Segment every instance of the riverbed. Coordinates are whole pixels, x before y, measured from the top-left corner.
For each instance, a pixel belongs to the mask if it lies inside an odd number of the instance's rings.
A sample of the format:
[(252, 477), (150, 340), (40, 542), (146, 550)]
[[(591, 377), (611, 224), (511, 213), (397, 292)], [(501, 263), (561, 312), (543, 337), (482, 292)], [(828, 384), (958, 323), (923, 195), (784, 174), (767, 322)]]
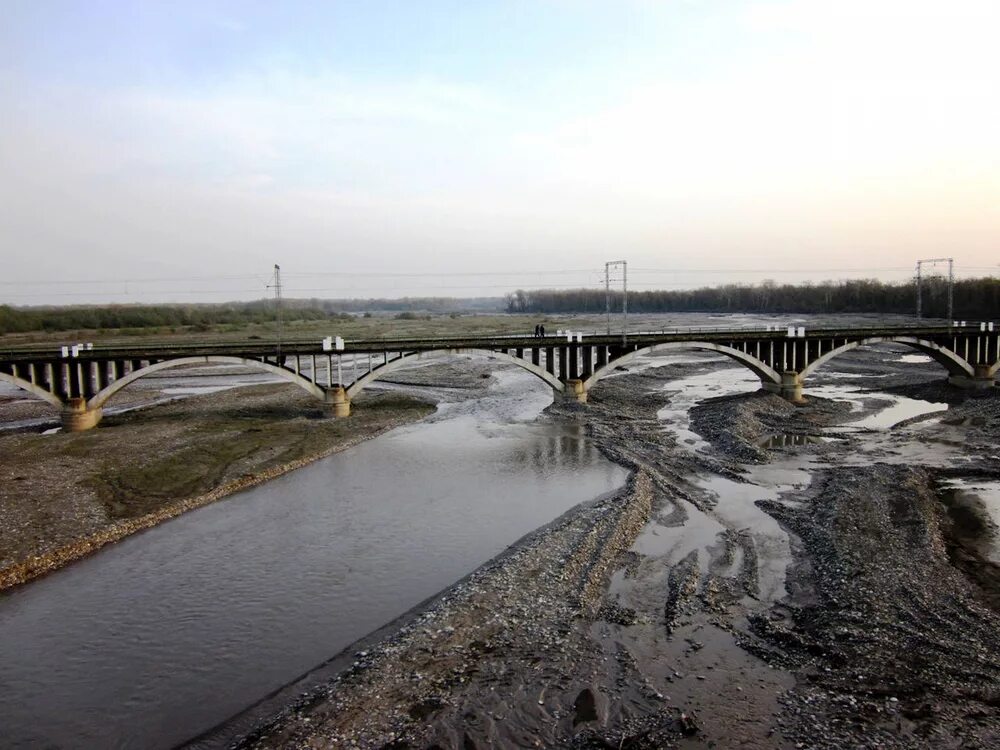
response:
[(528, 373), (500, 371), (484, 397), (443, 403), (435, 416), (330, 457), (267, 484), (190, 513), (121, 542), (52, 575), (0, 597), (0, 719), (6, 747), (174, 747), (219, 724), (467, 574), (520, 538), (579, 503), (616, 490), (626, 481), (626, 471), (603, 458), (578, 426), (536, 418), (551, 401), (551, 391)]
[[(516, 560), (496, 559), (400, 633), (347, 658), (345, 680), (313, 694), (259, 746), (281, 747), (290, 735), (332, 748), (345, 736), (377, 747), (384, 737), (410, 737), (424, 745), (469, 731), (474, 740), (543, 737), (557, 745), (582, 731), (611, 746), (639, 737), (677, 738), (694, 726), (701, 742), (771, 748), (790, 738), (800, 715), (819, 722), (837, 714), (828, 706), (814, 720), (806, 682), (793, 675), (794, 648), (782, 655), (766, 636), (784, 632), (811, 598), (802, 569), (803, 530), (791, 534), (784, 519), (817, 512), (855, 490), (851, 480), (864, 472), (882, 482), (872, 504), (896, 491), (890, 477), (912, 478), (906, 467), (962, 468), (983, 455), (967, 445), (968, 428), (983, 416), (951, 416), (945, 400), (891, 392), (892, 384), (861, 371), (829, 371), (809, 384), (804, 410), (768, 396), (753, 397), (759, 382), (742, 369), (719, 367), (716, 359), (687, 356), (654, 357), (608, 379), (589, 407), (565, 407), (579, 420), (537, 418), (552, 396), (526, 373), (503, 374), (482, 398), (447, 400), (434, 416), (282, 479), (156, 529), (21, 591), (67, 582), (14, 612), (26, 654), (0, 654), (30, 688), (0, 704), (0, 715), (21, 700), (19, 719), (48, 731), (16, 740), (31, 746), (68, 737), (89, 746), (169, 746), (238, 712), (468, 573), (518, 538), (590, 498), (620, 488), (626, 473), (598, 456), (594, 445), (639, 471), (639, 481), (622, 497), (566, 514), (551, 534), (536, 534)], [(706, 410), (724, 430), (763, 403), (766, 429), (753, 438), (767, 459), (746, 463), (721, 449), (691, 417), (709, 398), (748, 393)], [(981, 503), (996, 518), (996, 482), (956, 478), (951, 483), (964, 504)], [(640, 508), (643, 493), (653, 495), (652, 512), (644, 524), (621, 524), (621, 534), (593, 532), (621, 506)], [(83, 577), (80, 594), (70, 573), (133, 543), (135, 549), (100, 570), (101, 585)], [(49, 621), (85, 624), (72, 645)], [(200, 518), (192, 538), (158, 536)], [(835, 695), (854, 706), (853, 670)], [(587, 572), (579, 586), (564, 574), (570, 559)], [(31, 672), (33, 659), (57, 675), (48, 681)], [(56, 714), (57, 700), (78, 718), (76, 727)], [(882, 711), (885, 699), (859, 696), (869, 711)], [(902, 356), (900, 367), (919, 368), (929, 363)], [(606, 600), (597, 615), (589, 606), (595, 596)], [(594, 442), (584, 436), (584, 425), (601, 433)], [(5, 600), (0, 600), (0, 626), (6, 629)], [(812, 429), (801, 414), (822, 416)], [(812, 506), (825, 485), (832, 494)], [(610, 578), (608, 595), (594, 588)]]

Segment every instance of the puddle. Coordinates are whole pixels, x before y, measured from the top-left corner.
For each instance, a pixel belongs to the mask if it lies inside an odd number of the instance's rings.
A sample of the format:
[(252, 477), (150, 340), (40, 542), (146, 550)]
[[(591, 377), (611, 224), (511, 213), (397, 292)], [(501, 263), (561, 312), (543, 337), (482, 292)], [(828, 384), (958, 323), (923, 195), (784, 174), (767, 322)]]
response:
[[(818, 384), (829, 379), (882, 379), (888, 376), (886, 373), (859, 373), (832, 371), (823, 370), (813, 376)], [(811, 385), (806, 387), (810, 390), (815, 390), (815, 386)]]
[(791, 447), (819, 444), (830, 442), (833, 438), (814, 435), (790, 434), (774, 434), (764, 438), (756, 443), (761, 447), (768, 449)]
[(971, 426), (981, 426), (985, 425), (987, 421), (985, 417), (981, 416), (970, 416), (972, 417), (940, 419), (940, 423), (944, 425), (964, 427)]
[(923, 415), (948, 410), (948, 404), (921, 400), (893, 394), (862, 392), (848, 386), (828, 384), (807, 388), (805, 397), (812, 396), (847, 402), (851, 404), (852, 411), (859, 411), (863, 409), (866, 401), (875, 400), (885, 402), (885, 406), (864, 418), (839, 426), (835, 431), (842, 432), (849, 430), (888, 430), (901, 423)]
[(845, 426), (874, 430), (887, 430), (898, 424), (923, 415), (947, 410), (949, 404), (930, 402), (903, 397), (892, 397), (889, 401), (895, 401), (890, 406), (861, 420), (850, 423)]
[[(677, 500), (687, 512), (689, 518), (680, 526), (669, 526), (655, 522), (648, 524), (634, 546), (634, 551), (647, 556), (658, 556), (672, 566), (694, 551), (702, 573), (706, 573), (718, 560), (721, 541), (726, 530), (750, 536), (756, 555), (757, 570), (753, 574), (759, 580), (759, 597), (766, 602), (785, 597), (785, 569), (790, 559), (788, 536), (771, 516), (759, 509), (755, 503), (759, 500), (778, 500), (783, 494), (800, 490), (809, 484), (809, 475), (797, 460), (779, 461), (763, 466), (746, 466), (748, 482), (739, 482), (713, 474), (698, 474), (687, 477), (702, 493), (711, 509), (705, 513), (684, 500)], [(658, 412), (659, 421), (675, 436), (678, 443), (693, 453), (709, 453), (709, 444), (691, 428), (690, 411), (699, 401), (716, 396), (755, 391), (760, 387), (758, 378), (742, 368), (730, 368), (690, 376), (665, 383), (662, 389), (671, 394), (671, 402)], [(745, 563), (738, 548), (737, 555), (726, 574), (735, 577)]]
[(943, 482), (943, 487), (952, 493), (952, 503), (956, 506), (969, 508), (978, 506), (982, 508), (992, 522), (993, 528), (987, 531), (982, 540), (984, 553), (989, 560), (1000, 565), (1000, 495), (1000, 480), (953, 478)]
[[(164, 387), (159, 389), (162, 394), (169, 396), (180, 396), (201, 395), (215, 393), (231, 389), (251, 386), (261, 384), (261, 380), (255, 380), (251, 381), (231, 381), (218, 383), (210, 385), (183, 385)], [(272, 382), (283, 382), (276, 379)]]
[[(717, 564), (721, 541), (728, 530), (752, 537), (761, 599), (772, 602), (785, 596), (785, 569), (790, 560), (789, 539), (774, 519), (755, 505), (760, 499), (792, 504), (809, 485), (814, 471), (827, 465), (821, 456), (793, 452), (776, 456), (769, 464), (744, 466), (746, 482), (736, 481), (714, 474), (698, 474), (687, 477), (707, 501), (704, 512), (682, 499), (676, 500), (688, 516), (680, 526), (671, 507), (647, 525), (634, 544), (633, 551), (672, 567), (694, 551), (703, 574)], [(856, 453), (837, 462), (857, 465), (877, 460), (895, 461), (914, 460), (937, 464), (960, 459), (963, 440), (960, 427), (942, 431), (939, 425), (931, 435), (920, 422), (911, 429), (891, 430), (894, 426), (923, 415), (944, 412), (949, 406), (891, 394), (862, 392), (846, 385), (826, 384), (809, 389), (806, 394), (850, 403), (852, 412), (868, 412), (864, 416), (818, 435), (776, 434), (765, 436), (759, 444), (766, 448), (783, 448), (827, 443), (847, 435), (863, 436)], [(755, 375), (739, 367), (699, 374), (666, 382), (662, 389), (671, 394), (671, 402), (657, 413), (660, 421), (683, 448), (696, 454), (712, 455), (711, 446), (691, 428), (690, 411), (699, 402), (716, 396), (756, 391), (760, 385)], [(737, 558), (731, 566), (738, 569), (743, 560)]]

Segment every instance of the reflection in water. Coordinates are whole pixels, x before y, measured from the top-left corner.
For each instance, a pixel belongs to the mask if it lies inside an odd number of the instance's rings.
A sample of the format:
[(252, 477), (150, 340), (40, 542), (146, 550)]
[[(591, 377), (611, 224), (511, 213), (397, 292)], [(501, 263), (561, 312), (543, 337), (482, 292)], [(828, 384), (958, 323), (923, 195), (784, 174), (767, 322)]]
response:
[[(665, 509), (666, 517), (655, 519), (645, 527), (633, 546), (634, 550), (645, 556), (661, 558), (666, 565), (674, 565), (693, 552), (703, 573), (716, 563), (727, 529), (748, 536), (756, 553), (752, 561), (744, 559), (739, 551), (726, 572), (731, 575), (744, 565), (755, 565), (754, 576), (759, 580), (760, 598), (765, 601), (780, 599), (785, 593), (785, 570), (790, 554), (787, 534), (774, 519), (755, 504), (759, 499), (777, 500), (783, 493), (800, 490), (808, 484), (809, 477), (798, 460), (789, 462), (747, 467), (746, 481), (738, 481), (708, 473), (687, 475), (688, 482), (702, 491), (712, 509), (702, 510), (679, 496), (674, 501), (683, 508), (685, 519), (679, 526), (669, 507)], [(711, 452), (710, 446), (691, 426), (690, 411), (699, 401), (725, 393), (752, 392), (760, 386), (757, 377), (744, 368), (727, 368), (668, 381), (662, 389), (670, 393), (670, 402), (658, 412), (658, 419), (684, 449), (697, 453)]]
[(859, 420), (841, 425), (841, 431), (854, 429), (873, 430), (887, 430), (905, 421), (928, 414), (948, 410), (948, 403), (931, 402), (888, 393), (862, 392), (853, 387), (827, 384), (808, 388), (807, 394), (835, 400), (844, 400), (850, 402), (854, 411), (860, 410), (865, 399), (887, 402), (885, 406)]
[(988, 559), (1000, 566), (1000, 481), (993, 479), (977, 479), (951, 478), (942, 483), (953, 494), (952, 505), (980, 508), (987, 518), (986, 529), (981, 531), (983, 551)]
[(578, 504), (624, 485), (626, 471), (602, 458), (577, 427), (531, 422), (551, 400), (550, 390), (528, 373), (501, 373), (496, 386), (482, 399), (445, 405), (432, 419), (400, 429), (123, 541), (69, 567), (0, 598), (0, 721), (4, 747), (171, 747), (215, 726), (461, 578), (526, 534)]
[(759, 441), (758, 445), (768, 449), (801, 446), (829, 442), (830, 438), (815, 435), (797, 434), (774, 434), (766, 437)]

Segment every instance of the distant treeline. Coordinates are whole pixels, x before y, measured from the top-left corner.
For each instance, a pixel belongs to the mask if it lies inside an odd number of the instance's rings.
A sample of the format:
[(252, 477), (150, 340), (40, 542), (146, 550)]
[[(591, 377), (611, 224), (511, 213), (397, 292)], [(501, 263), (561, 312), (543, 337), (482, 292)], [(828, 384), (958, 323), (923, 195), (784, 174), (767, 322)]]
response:
[[(690, 312), (799, 313), (865, 313), (914, 314), (916, 306), (916, 288), (914, 283), (890, 283), (867, 279), (806, 284), (779, 284), (768, 281), (757, 284), (735, 284), (686, 290), (628, 292), (628, 311), (638, 313)], [(606, 299), (604, 290), (579, 289), (575, 290), (520, 290), (506, 295), (506, 310), (511, 313), (599, 313), (605, 311)], [(1000, 318), (1000, 278), (959, 279), (954, 285), (954, 318)], [(924, 281), (922, 288), (922, 310), (925, 317), (947, 317), (947, 282), (936, 277)], [(612, 310), (621, 310), (622, 292), (612, 292)]]
[[(14, 307), (0, 304), (0, 334), (45, 331), (147, 329), (157, 328), (191, 328), (205, 330), (217, 325), (242, 325), (273, 322), (277, 319), (277, 308), (273, 300), (215, 304), (192, 304)], [(499, 298), (456, 299), (452, 298), (405, 298), (393, 300), (384, 299), (348, 300), (288, 299), (282, 300), (282, 317), (286, 322), (351, 318), (357, 314), (369, 312), (416, 313), (490, 312), (502, 312), (503, 300)]]
[[(61, 331), (91, 329), (166, 328), (192, 327), (198, 329), (223, 324), (244, 324), (270, 322), (276, 319), (277, 311), (272, 301), (212, 305), (124, 305), (16, 308), (0, 304), (0, 334), (39, 331)], [(290, 320), (318, 320), (332, 317), (330, 312), (317, 307), (300, 305), (295, 300), (283, 306), (283, 318)]]
[(399, 299), (376, 298), (363, 299), (303, 300), (301, 302), (328, 309), (349, 312), (415, 312), (438, 313), (465, 312), (503, 312), (505, 299), (498, 297), (461, 298), (435, 297), (404, 297)]

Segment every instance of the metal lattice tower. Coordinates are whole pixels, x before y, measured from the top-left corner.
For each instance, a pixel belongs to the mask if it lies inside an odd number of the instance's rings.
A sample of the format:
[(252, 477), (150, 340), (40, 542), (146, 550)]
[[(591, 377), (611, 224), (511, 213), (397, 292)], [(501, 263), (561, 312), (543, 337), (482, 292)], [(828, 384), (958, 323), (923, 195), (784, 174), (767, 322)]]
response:
[(277, 353), (280, 365), (283, 324), (282, 297), (282, 291), (280, 271), (280, 265), (274, 264), (274, 278), (273, 285), (275, 300), (277, 323)]
[(922, 316), (922, 268), (923, 264), (934, 264), (948, 262), (947, 312), (947, 317), (950, 322), (953, 318), (954, 267), (953, 258), (935, 258), (918, 260), (916, 264), (916, 274), (915, 278), (916, 288), (916, 316), (919, 320)]
[(607, 334), (611, 335), (611, 293), (612, 267), (620, 267), (622, 271), (622, 286), (623, 298), (622, 302), (623, 322), (623, 329), (622, 334), (623, 344), (627, 343), (627, 261), (623, 260), (606, 262), (605, 270), (606, 307), (607, 329)]

